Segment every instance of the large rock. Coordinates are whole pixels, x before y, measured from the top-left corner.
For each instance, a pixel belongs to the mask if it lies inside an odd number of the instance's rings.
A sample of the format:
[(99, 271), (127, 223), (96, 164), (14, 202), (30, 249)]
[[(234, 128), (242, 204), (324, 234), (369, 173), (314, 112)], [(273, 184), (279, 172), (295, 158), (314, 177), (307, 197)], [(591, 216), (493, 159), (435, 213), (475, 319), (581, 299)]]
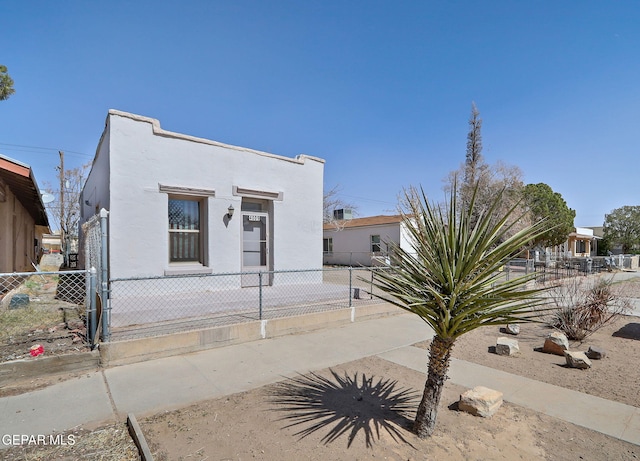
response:
[(467, 391), (461, 395), (458, 404), (458, 409), (477, 416), (486, 417), (492, 416), (499, 408), (503, 402), (503, 396), (502, 392), (494, 390), (481, 386), (476, 387)]
[(586, 354), (588, 358), (594, 360), (598, 360), (602, 359), (606, 357), (606, 350), (603, 348), (596, 346), (590, 346)]
[(512, 338), (504, 337), (498, 337), (496, 344), (496, 354), (504, 356), (511, 356), (515, 355), (519, 353), (519, 345), (517, 340)]
[(572, 368), (587, 369), (591, 367), (591, 362), (584, 352), (574, 351), (570, 351), (566, 350), (564, 353), (566, 360), (567, 365)]
[(548, 335), (545, 341), (543, 348), (543, 352), (564, 356), (564, 352), (569, 349), (569, 345), (568, 340), (565, 334), (561, 332), (554, 331)]
[(518, 324), (507, 324), (505, 327), (505, 332), (512, 335), (518, 335), (520, 332), (520, 325)]

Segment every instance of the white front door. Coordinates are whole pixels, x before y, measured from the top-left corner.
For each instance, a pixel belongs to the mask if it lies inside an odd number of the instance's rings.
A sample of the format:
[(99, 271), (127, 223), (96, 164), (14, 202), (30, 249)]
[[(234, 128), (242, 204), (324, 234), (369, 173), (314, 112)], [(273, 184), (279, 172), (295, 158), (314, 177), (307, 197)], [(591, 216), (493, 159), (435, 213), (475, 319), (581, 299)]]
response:
[[(242, 211), (242, 272), (249, 272), (268, 271), (269, 252), (268, 219), (268, 214), (263, 212)], [(256, 286), (260, 283), (258, 274), (242, 275), (242, 287)], [(266, 273), (262, 282), (266, 285), (269, 278)]]

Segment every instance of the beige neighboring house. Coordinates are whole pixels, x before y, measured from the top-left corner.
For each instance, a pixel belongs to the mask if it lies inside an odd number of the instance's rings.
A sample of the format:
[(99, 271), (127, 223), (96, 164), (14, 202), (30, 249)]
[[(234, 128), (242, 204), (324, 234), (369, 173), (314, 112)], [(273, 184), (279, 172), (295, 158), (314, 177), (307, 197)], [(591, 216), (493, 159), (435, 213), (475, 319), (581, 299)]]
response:
[(408, 250), (410, 246), (406, 230), (400, 215), (380, 215), (376, 216), (343, 220), (325, 224), (323, 228), (323, 261), (324, 265), (365, 266), (371, 266), (389, 263), (389, 253), (388, 242), (399, 244), (401, 248)]
[(35, 177), (30, 166), (0, 154), (0, 273), (33, 271), (42, 250), (42, 235), (49, 232), (47, 215)]
[(569, 234), (567, 244), (567, 250), (572, 257), (589, 257), (597, 255), (597, 240), (601, 238), (595, 235), (593, 229), (582, 227), (575, 227), (574, 231)]

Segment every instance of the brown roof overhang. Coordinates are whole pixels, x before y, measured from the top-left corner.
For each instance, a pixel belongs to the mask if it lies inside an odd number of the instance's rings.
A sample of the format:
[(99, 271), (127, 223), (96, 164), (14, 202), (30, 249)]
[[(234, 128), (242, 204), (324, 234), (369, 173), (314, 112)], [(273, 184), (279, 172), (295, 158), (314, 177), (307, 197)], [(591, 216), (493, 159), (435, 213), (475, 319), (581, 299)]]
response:
[[(351, 228), (381, 225), (396, 224), (402, 222), (402, 215), (380, 215), (376, 216), (350, 219), (350, 220), (339, 221), (341, 228)], [(323, 225), (323, 230), (330, 230), (335, 229), (335, 225), (331, 223)]]
[(46, 210), (42, 201), (41, 195), (31, 168), (27, 165), (7, 157), (0, 155), (0, 178), (9, 188), (18, 199), (22, 205), (34, 219), (36, 225), (49, 226)]

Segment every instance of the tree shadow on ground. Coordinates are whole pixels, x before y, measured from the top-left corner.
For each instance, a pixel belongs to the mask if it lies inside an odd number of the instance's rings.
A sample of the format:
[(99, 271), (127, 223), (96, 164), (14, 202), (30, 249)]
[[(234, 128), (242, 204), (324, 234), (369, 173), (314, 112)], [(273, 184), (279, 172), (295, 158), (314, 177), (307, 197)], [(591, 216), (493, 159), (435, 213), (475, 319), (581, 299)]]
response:
[(629, 323), (624, 326), (618, 330), (613, 333), (612, 336), (624, 338), (629, 339), (640, 340), (640, 323)]
[(280, 420), (290, 422), (285, 427), (303, 426), (295, 435), (303, 438), (323, 429), (329, 430), (321, 440), (326, 444), (333, 442), (347, 432), (349, 448), (359, 432), (364, 433), (367, 447), (371, 448), (374, 438), (380, 439), (380, 431), (386, 431), (394, 440), (410, 444), (403, 435), (403, 430), (409, 430), (413, 421), (406, 416), (413, 413), (417, 407), (419, 394), (412, 390), (397, 388), (397, 381), (379, 379), (375, 383), (373, 377), (359, 376), (357, 372), (352, 376), (346, 374), (342, 376), (330, 369), (331, 377), (326, 377), (313, 373), (292, 378), (277, 384), (272, 390), (270, 402), (277, 406), (276, 411), (286, 413)]

